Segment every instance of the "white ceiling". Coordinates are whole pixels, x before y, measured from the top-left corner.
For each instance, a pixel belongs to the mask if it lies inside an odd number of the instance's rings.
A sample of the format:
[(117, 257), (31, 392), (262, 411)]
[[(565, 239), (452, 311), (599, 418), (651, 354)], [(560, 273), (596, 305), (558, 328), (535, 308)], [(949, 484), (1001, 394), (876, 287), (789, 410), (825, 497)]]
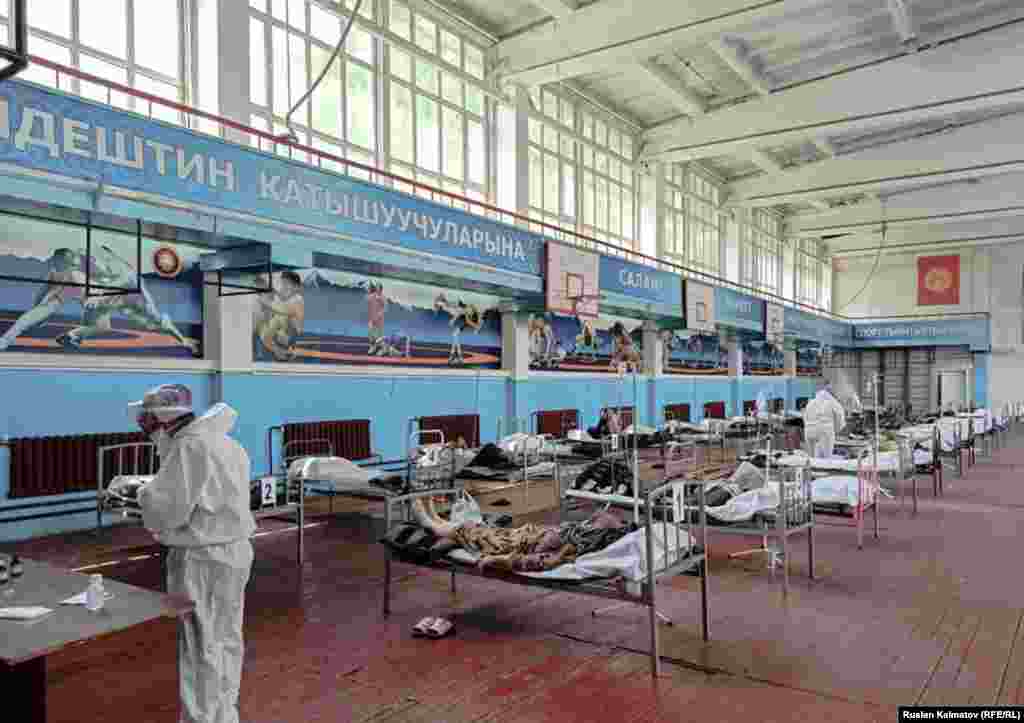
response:
[(1024, 3), (1016, 0), (548, 0), (425, 0), (462, 16), (498, 39), (491, 51), (502, 86), (566, 84), (640, 127), (641, 156), (645, 161), (696, 161), (730, 183), (729, 203), (774, 207), (788, 214), (790, 226), (799, 234), (828, 236), (835, 251), (865, 247), (865, 227), (841, 228), (845, 217), (892, 228), (892, 210), (914, 198), (914, 229), (929, 239), (960, 237), (952, 227), (963, 187), (970, 188), (971, 219), (1013, 216), (1018, 206), (1024, 228), (1024, 192), (1016, 206), (1005, 198), (1018, 172), (1024, 176), (1024, 76)]

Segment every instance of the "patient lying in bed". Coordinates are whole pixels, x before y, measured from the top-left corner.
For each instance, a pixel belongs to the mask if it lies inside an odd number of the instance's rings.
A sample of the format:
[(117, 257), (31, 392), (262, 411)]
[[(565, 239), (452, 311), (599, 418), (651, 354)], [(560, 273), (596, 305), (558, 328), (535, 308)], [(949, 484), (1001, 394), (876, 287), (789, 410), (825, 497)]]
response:
[(483, 570), (488, 568), (511, 572), (539, 572), (552, 569), (586, 554), (605, 548), (628, 534), (632, 529), (610, 513), (601, 512), (584, 521), (564, 523), (558, 526), (544, 526), (529, 524), (514, 528), (497, 528), (473, 522), (453, 523), (441, 519), (435, 511), (432, 500), (416, 499), (412, 506), (417, 522), (439, 538), (450, 540), (469, 551), (480, 555), (478, 566)]

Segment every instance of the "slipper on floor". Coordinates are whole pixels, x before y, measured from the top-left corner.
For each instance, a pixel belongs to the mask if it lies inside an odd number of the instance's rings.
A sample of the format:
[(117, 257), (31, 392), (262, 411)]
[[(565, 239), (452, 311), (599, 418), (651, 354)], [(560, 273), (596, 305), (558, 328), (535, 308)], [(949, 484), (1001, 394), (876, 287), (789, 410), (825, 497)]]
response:
[(426, 617), (413, 626), (413, 635), (417, 637), (426, 637), (431, 635), (430, 629), (438, 619), (431, 617)]
[(427, 635), (432, 638), (439, 639), (451, 634), (454, 630), (454, 624), (450, 621), (443, 618), (437, 618), (427, 630)]
[(510, 501), (504, 498), (501, 498), (492, 503), (492, 506), (507, 506), (512, 505)]

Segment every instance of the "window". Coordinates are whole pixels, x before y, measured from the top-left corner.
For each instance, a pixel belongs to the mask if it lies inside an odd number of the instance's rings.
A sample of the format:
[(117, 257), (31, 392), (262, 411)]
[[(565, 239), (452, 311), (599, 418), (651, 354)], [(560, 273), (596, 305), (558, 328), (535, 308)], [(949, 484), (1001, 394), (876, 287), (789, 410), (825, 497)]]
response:
[(742, 283), (767, 292), (778, 294), (781, 280), (782, 243), (781, 236), (781, 221), (775, 213), (765, 209), (751, 209), (743, 225), (742, 242)]
[(796, 274), (796, 301), (826, 310), (831, 309), (831, 292), (832, 264), (826, 253), (825, 246), (815, 239), (801, 239), (796, 242), (795, 270)]
[(420, 53), (413, 54), (397, 46), (387, 46), (387, 88), (389, 96), (388, 154), (390, 171), (457, 194), (481, 200), (487, 198), (488, 178), (488, 131), (485, 96), (477, 84), (465, 81), (463, 74), (484, 82), (484, 54), (482, 50), (428, 17), (412, 10), (404, 3), (393, 0), (388, 5), (387, 26), (391, 32), (415, 44)]
[[(294, 104), (306, 94), (313, 82), (323, 71), (339, 40), (347, 17), (326, 9), (326, 5), (305, 0), (250, 0), (250, 85), (251, 125), (278, 134), (286, 132), (285, 120)], [(339, 158), (345, 158), (367, 166), (377, 166), (378, 128), (379, 45), (357, 21), (352, 26), (343, 50), (331, 64), (316, 90), (292, 115), (291, 123), (299, 142)], [(313, 158), (288, 146), (259, 140), (263, 149), (336, 171), (345, 171), (340, 162), (318, 156)], [(378, 10), (375, 0), (364, 0), (359, 13), (361, 18), (372, 21)], [(352, 167), (352, 175), (366, 178), (369, 173)], [(345, 7), (354, 8), (354, 0), (346, 0)]]
[[(183, 76), (186, 42), (181, 20), (181, 4), (175, 0), (34, 0), (28, 4), (29, 50), (32, 54), (171, 101), (180, 102), (186, 98)], [(181, 114), (166, 107), (124, 94), (36, 65), (31, 65), (18, 77), (174, 123), (182, 123)], [(6, 33), (8, 27), (7, 2), (0, 4), (0, 25)]]
[(683, 265), (713, 274), (719, 274), (721, 267), (721, 235), (722, 221), (719, 213), (720, 191), (717, 185), (702, 175), (697, 169), (676, 164), (666, 164), (664, 170), (663, 196), (660, 203), (660, 210), (664, 231), (664, 247), (662, 252), (666, 257)]
[[(634, 145), (632, 137), (548, 90), (535, 90), (531, 96), (537, 113), (528, 120), (529, 207), (532, 215), (554, 225), (571, 228), (622, 249), (636, 250), (635, 178), (632, 166)], [(538, 232), (551, 234), (551, 229), (536, 228)], [(566, 240), (579, 242), (570, 235)]]

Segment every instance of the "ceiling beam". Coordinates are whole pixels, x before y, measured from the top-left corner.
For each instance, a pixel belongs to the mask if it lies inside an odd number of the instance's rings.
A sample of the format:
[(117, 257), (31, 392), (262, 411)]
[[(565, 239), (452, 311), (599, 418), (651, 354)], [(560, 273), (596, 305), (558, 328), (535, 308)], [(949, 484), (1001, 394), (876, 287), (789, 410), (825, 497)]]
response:
[(531, 4), (543, 10), (553, 17), (561, 20), (566, 18), (574, 12), (578, 6), (574, 0), (528, 0)]
[(767, 80), (764, 76), (737, 47), (721, 38), (710, 40), (708, 47), (712, 50), (740, 77), (759, 95), (764, 96), (771, 94), (771, 88)]
[(811, 139), (816, 148), (827, 157), (835, 157), (837, 154), (837, 149), (830, 139), (824, 136), (819, 136)]
[(797, 167), (773, 176), (739, 180), (731, 184), (730, 204), (764, 207), (810, 199), (826, 199), (861, 193), (888, 193), (916, 186), (949, 182), (967, 178), (997, 175), (1024, 170), (1024, 150), (1019, 141), (1024, 135), (1024, 114), (1005, 116), (959, 128), (949, 132), (912, 139)]
[(747, 157), (764, 172), (770, 174), (781, 173), (784, 169), (781, 163), (763, 151), (756, 149), (748, 152)]
[(855, 233), (868, 229), (879, 229), (884, 220), (890, 227), (932, 225), (994, 218), (1024, 213), (1024, 173), (1012, 173), (981, 179), (914, 190), (887, 198), (884, 203), (877, 199), (851, 206), (831, 208), (823, 212), (793, 215), (788, 218), (788, 230), (791, 235), (814, 237), (839, 233)]
[(702, 42), (749, 23), (776, 19), (814, 7), (820, 0), (694, 0), (651, 3), (656, 9), (639, 8), (634, 0), (605, 0), (578, 9), (572, 16), (572, 23), (550, 22), (502, 41), (492, 48), (492, 61), (507, 60), (506, 80), (533, 86), (631, 65), (693, 43)]
[(639, 64), (649, 77), (657, 83), (662, 90), (682, 112), (692, 117), (703, 115), (706, 111), (706, 104), (700, 96), (688, 87), (665, 67), (648, 60)]
[(906, 252), (908, 248), (965, 245), (979, 243), (1014, 243), (1024, 238), (1024, 214), (991, 221), (954, 224), (922, 228), (890, 228), (885, 235), (884, 243), (880, 232), (854, 234), (829, 241), (830, 252), (835, 257), (849, 256), (867, 253), (876, 253), (880, 250), (891, 253)]
[(744, 151), (753, 148), (801, 140), (811, 135), (820, 136), (879, 129), (942, 117), (954, 112), (986, 109), (1024, 100), (1024, 82), (1017, 71), (1024, 63), (1024, 26), (1015, 24), (919, 53), (908, 54), (890, 62), (867, 66), (844, 74), (782, 90), (765, 97), (717, 111), (666, 138), (667, 133), (648, 133), (645, 160), (683, 161)]

